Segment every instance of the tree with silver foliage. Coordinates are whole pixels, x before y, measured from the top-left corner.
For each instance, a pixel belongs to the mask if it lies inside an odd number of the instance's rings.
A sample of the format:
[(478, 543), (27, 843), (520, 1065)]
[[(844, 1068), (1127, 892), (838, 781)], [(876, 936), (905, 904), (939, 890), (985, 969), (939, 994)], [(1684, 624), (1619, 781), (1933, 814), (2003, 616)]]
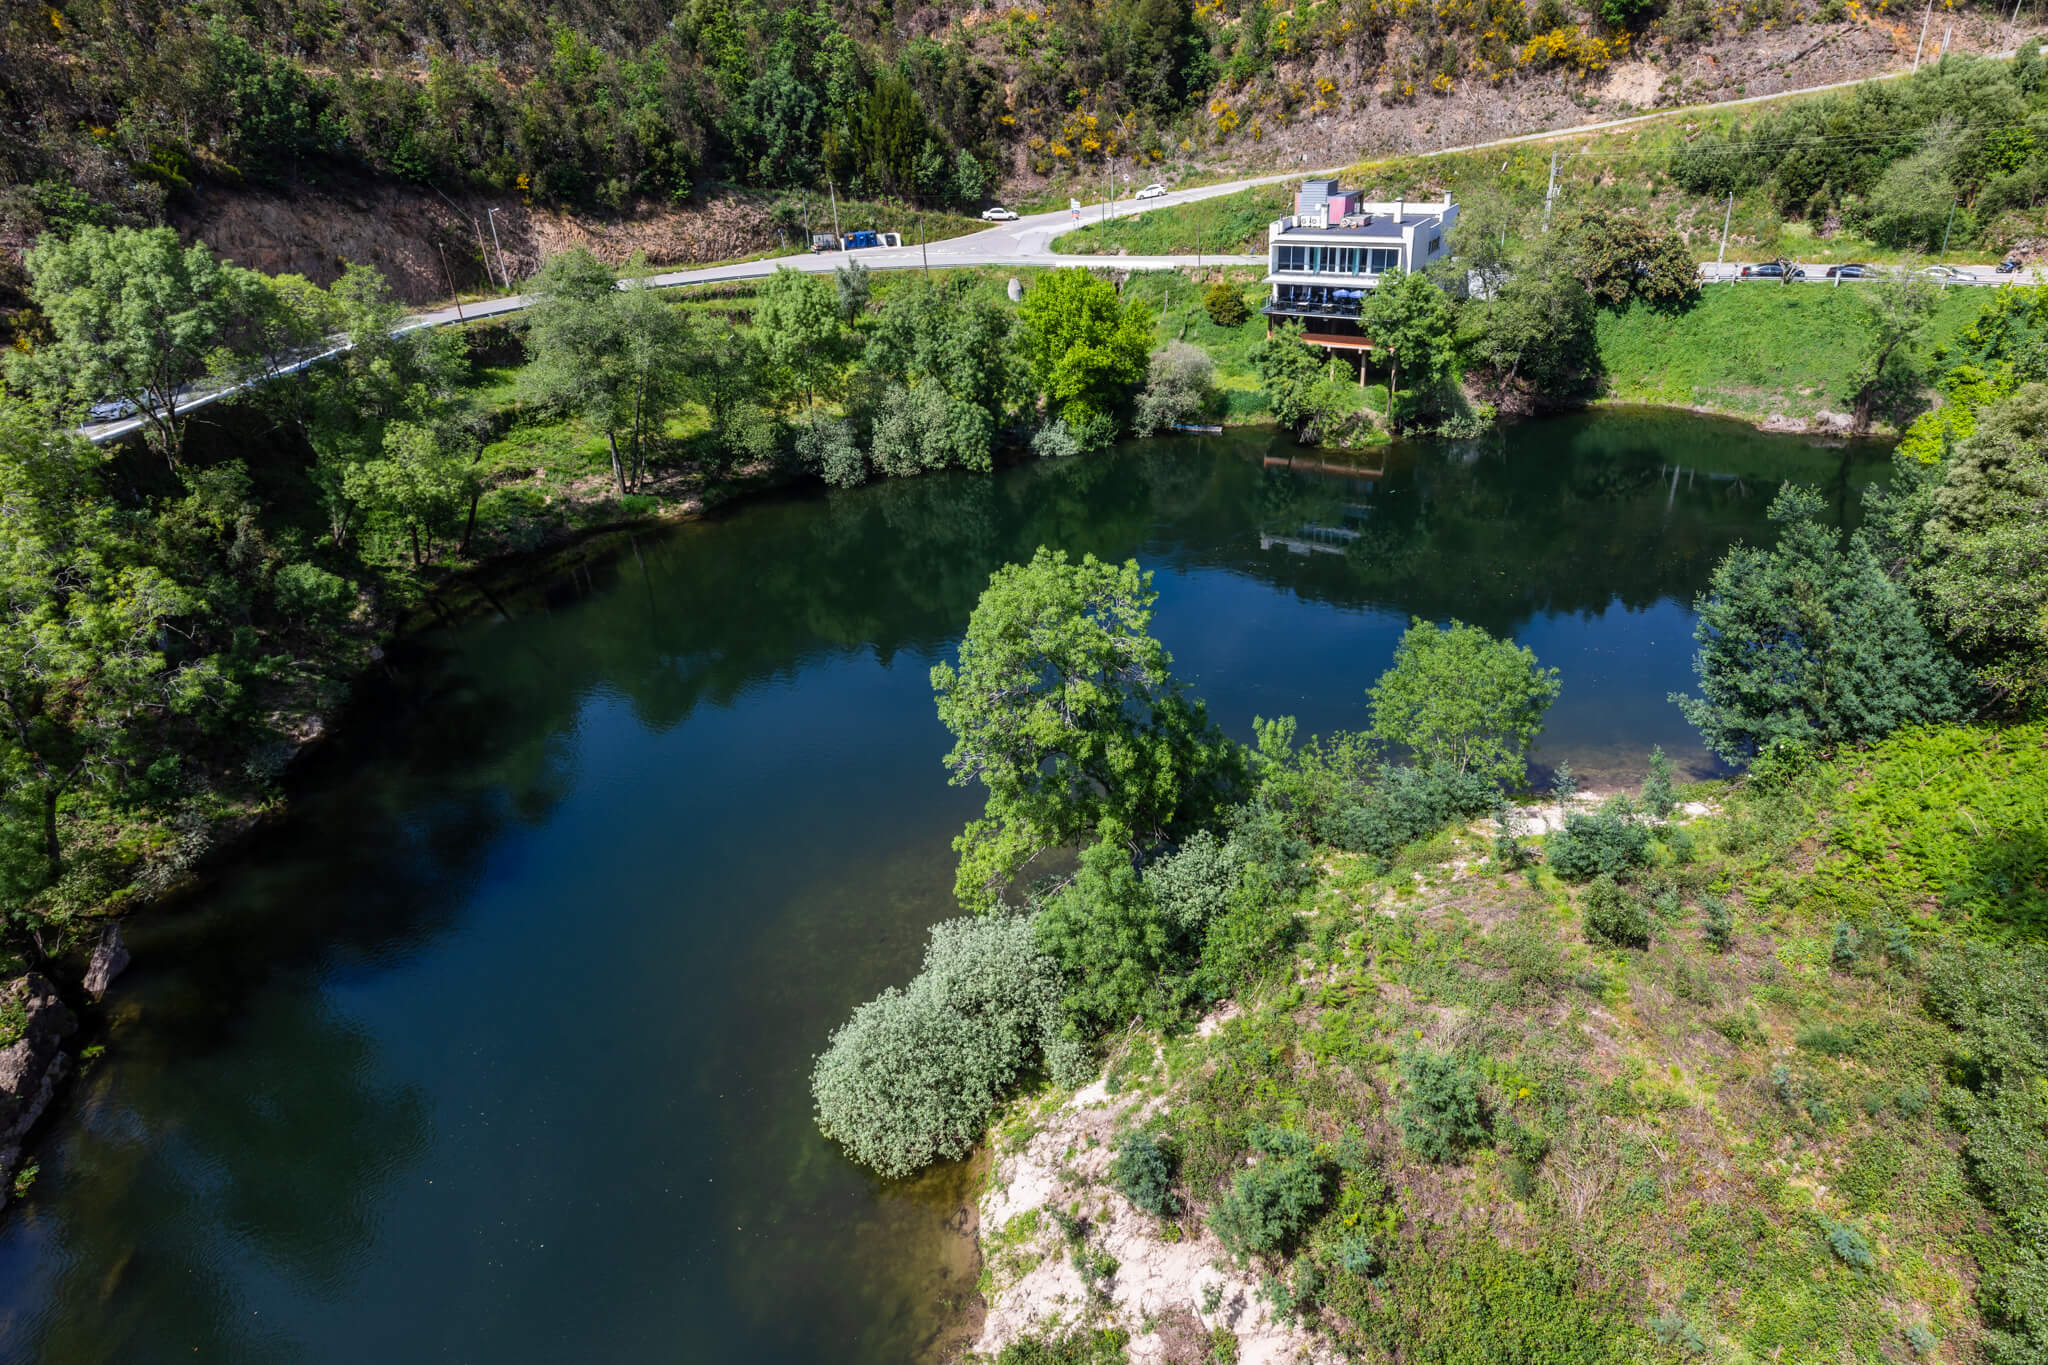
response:
[(979, 1139), (994, 1106), (1022, 1074), (1042, 1062), (1062, 1084), (1079, 1083), (1088, 1062), (1086, 1051), (1059, 1034), (1061, 983), (1057, 967), (1037, 946), (1031, 918), (1008, 915), (946, 922), (933, 928), (921, 973), (904, 989), (891, 988), (865, 1004), (834, 1035), (813, 1069), (812, 1086), (820, 1129), (857, 1160), (887, 1177), (900, 1179), (934, 1162), (963, 1158)]

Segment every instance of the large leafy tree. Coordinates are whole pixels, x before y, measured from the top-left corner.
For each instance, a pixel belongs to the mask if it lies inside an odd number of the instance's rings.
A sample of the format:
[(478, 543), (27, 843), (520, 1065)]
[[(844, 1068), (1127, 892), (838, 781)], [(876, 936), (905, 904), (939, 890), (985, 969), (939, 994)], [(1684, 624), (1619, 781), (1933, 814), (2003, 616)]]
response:
[(150, 444), (175, 469), (181, 448), (187, 387), (207, 374), (210, 360), (228, 341), (247, 274), (217, 259), (205, 244), (182, 246), (171, 228), (134, 229), (85, 226), (66, 239), (45, 241), (25, 255), (32, 295), (53, 334), (53, 340), (12, 365), (17, 379), (53, 398), (84, 401), (123, 400), (140, 412)]
[(1032, 284), (1020, 306), (1019, 346), (1034, 385), (1087, 446), (1104, 442), (1115, 432), (1116, 416), (1147, 376), (1152, 337), (1152, 318), (1141, 303), (1121, 300), (1113, 286), (1080, 268), (1053, 270)]
[(886, 385), (875, 426), (874, 459), (890, 473), (956, 467), (985, 471), (991, 468), (996, 436), (1016, 384), (1008, 349), (1012, 318), (1007, 310), (955, 284), (930, 285), (919, 279), (891, 292), (865, 347), (864, 369)]
[(1028, 564), (1009, 564), (995, 573), (971, 616), (956, 667), (940, 663), (931, 674), (941, 719), (956, 739), (945, 761), (957, 786), (979, 781), (987, 790), (986, 812), (954, 842), (961, 859), (955, 890), (966, 905), (988, 906), (1025, 865), (1049, 849), (1091, 838), (1141, 852), (1204, 811), (1237, 762), (1236, 750), (1170, 675), (1168, 651), (1148, 633), (1155, 593), (1134, 560), (1120, 566), (1041, 547)]
[[(623, 495), (644, 478), (646, 437), (659, 429), (681, 395), (690, 328), (680, 313), (637, 284), (621, 288), (618, 272), (581, 247), (550, 259), (533, 282), (534, 304), (528, 315), (529, 381), (538, 398), (580, 411), (606, 434), (616, 492)], [(619, 435), (628, 435), (630, 457), (620, 456)]]
[(1293, 430), (1304, 443), (1321, 443), (1334, 437), (1359, 408), (1357, 392), (1345, 367), (1327, 352), (1303, 342), (1300, 324), (1284, 324), (1253, 349), (1250, 358), (1252, 368), (1260, 378), (1276, 419)]
[(1850, 381), (1856, 428), (1865, 429), (1886, 392), (1918, 387), (1918, 376), (1905, 371), (1905, 363), (1926, 333), (1938, 304), (1937, 285), (1908, 273), (1878, 281), (1858, 293), (1857, 298), (1863, 321), (1863, 348)]
[(1824, 506), (1813, 491), (1787, 484), (1773, 504), (1770, 516), (1784, 527), (1773, 549), (1739, 546), (1725, 555), (1696, 604), (1700, 697), (1672, 696), (1712, 750), (1731, 762), (1746, 761), (1779, 741), (1802, 747), (1867, 741), (1907, 724), (1958, 720), (1969, 711), (1973, 694), (1967, 676), (1920, 619), (1904, 589), (1888, 578), (1867, 542), (1858, 536), (1845, 543), (1819, 520)]
[(1541, 668), (1532, 650), (1455, 620), (1441, 629), (1417, 618), (1398, 643), (1393, 664), (1368, 692), (1373, 715), (1369, 734), (1378, 741), (1408, 745), (1427, 762), (1478, 775), (1508, 788), (1519, 784), (1526, 777), (1526, 755), (1560, 689), (1557, 670)]
[(815, 274), (780, 267), (758, 286), (753, 316), (754, 328), (771, 364), (788, 375), (805, 394), (807, 410), (814, 408), (818, 392), (829, 387), (841, 364), (845, 333), (835, 282)]
[(1395, 272), (1383, 275), (1375, 289), (1369, 292), (1361, 308), (1360, 326), (1373, 343), (1375, 355), (1385, 356), (1390, 365), (1388, 417), (1390, 425), (1398, 424), (1396, 399), (1404, 366), (1408, 370), (1412, 386), (1432, 397), (1455, 371), (1456, 349), (1452, 311), (1444, 294), (1426, 274)]
[(148, 531), (100, 489), (97, 452), (80, 439), (51, 430), (47, 413), (12, 400), (0, 403), (0, 606), (0, 863), (0, 880), (12, 900), (61, 874), (65, 859), (59, 806), (87, 786), (113, 787), (139, 780), (167, 720), (222, 700), (228, 688), (217, 660), (202, 650), (178, 647), (199, 635), (188, 624), (208, 610), (201, 597), (150, 560)]
[(1638, 301), (1654, 307), (1675, 308), (1689, 304), (1698, 294), (1698, 271), (1689, 248), (1678, 234), (1660, 228), (1632, 212), (1601, 210), (1569, 215), (1555, 236), (1559, 265), (1573, 275), (1600, 306), (1620, 310)]

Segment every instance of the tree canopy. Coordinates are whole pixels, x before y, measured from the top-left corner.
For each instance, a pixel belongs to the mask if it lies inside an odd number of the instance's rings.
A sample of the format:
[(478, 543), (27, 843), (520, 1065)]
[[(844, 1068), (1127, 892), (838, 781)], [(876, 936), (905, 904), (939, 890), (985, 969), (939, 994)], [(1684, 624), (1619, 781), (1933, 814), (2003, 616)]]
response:
[(955, 666), (941, 663), (931, 671), (940, 717), (956, 740), (945, 761), (957, 786), (977, 781), (987, 789), (986, 811), (954, 843), (962, 858), (955, 890), (968, 906), (989, 905), (1024, 866), (1049, 849), (1088, 838), (1139, 849), (1162, 838), (1211, 801), (1235, 758), (1234, 748), (1169, 673), (1169, 653), (1148, 632), (1155, 593), (1134, 560), (1119, 566), (1040, 547), (1029, 563), (1007, 565), (995, 573), (972, 614)]
[(1517, 786), (1526, 778), (1526, 755), (1541, 727), (1545, 712), (1559, 694), (1558, 670), (1539, 667), (1533, 651), (1454, 620), (1443, 629), (1417, 619), (1397, 645), (1393, 664), (1367, 693), (1373, 710), (1369, 735), (1382, 742), (1408, 745), (1427, 763), (1440, 764), (1460, 774), (1472, 773), (1505, 787)]
[(1770, 516), (1783, 527), (1775, 548), (1737, 547), (1723, 559), (1696, 605), (1700, 697), (1672, 695), (1712, 751), (1732, 762), (1747, 761), (1780, 741), (1799, 747), (1828, 746), (1878, 738), (1905, 724), (1959, 720), (1973, 707), (1973, 690), (1963, 670), (1921, 620), (1906, 592), (1887, 576), (1864, 538), (1842, 539), (1820, 521), (1823, 505), (1814, 492), (1788, 483), (1775, 500)]
[(1147, 374), (1152, 338), (1152, 318), (1141, 303), (1120, 299), (1115, 288), (1081, 268), (1053, 270), (1032, 283), (1019, 308), (1018, 344), (1033, 382), (1054, 415), (1066, 422), (1085, 448), (1107, 443), (1115, 434), (1119, 416)]

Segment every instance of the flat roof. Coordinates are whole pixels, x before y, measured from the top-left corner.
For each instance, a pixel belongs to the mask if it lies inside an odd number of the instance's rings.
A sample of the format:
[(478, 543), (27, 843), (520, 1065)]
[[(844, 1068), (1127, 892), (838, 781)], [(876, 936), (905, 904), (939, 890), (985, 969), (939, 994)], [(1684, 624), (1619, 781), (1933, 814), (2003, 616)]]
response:
[(1327, 227), (1307, 226), (1282, 220), (1281, 235), (1310, 235), (1318, 237), (1396, 241), (1403, 237), (1407, 228), (1438, 220), (1439, 215), (1410, 215), (1399, 225), (1390, 218), (1375, 215), (1369, 222), (1348, 226), (1336, 222)]

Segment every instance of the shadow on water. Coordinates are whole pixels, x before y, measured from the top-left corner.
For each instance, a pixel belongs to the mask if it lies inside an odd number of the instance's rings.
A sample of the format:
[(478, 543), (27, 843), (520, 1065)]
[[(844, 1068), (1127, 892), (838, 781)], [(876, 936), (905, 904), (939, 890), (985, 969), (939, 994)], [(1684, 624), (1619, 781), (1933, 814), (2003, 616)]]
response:
[(927, 670), (951, 650), (991, 570), (1044, 544), (1147, 564), (1162, 592), (1155, 627), (1220, 722), (1247, 738), (1253, 714), (1297, 714), (1307, 732), (1364, 723), (1364, 694), (1411, 614), (1465, 619), (1524, 640), (1565, 677), (1538, 759), (1624, 780), (1657, 742), (1695, 772), (1710, 765), (1663, 696), (1690, 683), (1690, 601), (1729, 544), (1769, 534), (1762, 514), (1782, 476), (1823, 485), (1845, 513), (1884, 464), (1873, 448), (1826, 449), (1674, 414), (1605, 413), (1520, 426), (1486, 442), (1403, 446), (1349, 470), (1308, 469), (1268, 433), (1152, 443), (1110, 456), (761, 503), (496, 595), (500, 610), (410, 640), (297, 788), (291, 820), (236, 855), (197, 904), (132, 924), (139, 965), (119, 989), (110, 1049), (46, 1144), (35, 1191), (0, 1224), (0, 1355), (53, 1362), (633, 1359), (892, 1362), (941, 1356), (972, 1328), (971, 1170), (954, 1166), (898, 1187), (872, 1182), (815, 1133), (806, 1082), (812, 1056), (853, 1005), (914, 972), (928, 925), (950, 913), (950, 841), (976, 802), (945, 783)]

